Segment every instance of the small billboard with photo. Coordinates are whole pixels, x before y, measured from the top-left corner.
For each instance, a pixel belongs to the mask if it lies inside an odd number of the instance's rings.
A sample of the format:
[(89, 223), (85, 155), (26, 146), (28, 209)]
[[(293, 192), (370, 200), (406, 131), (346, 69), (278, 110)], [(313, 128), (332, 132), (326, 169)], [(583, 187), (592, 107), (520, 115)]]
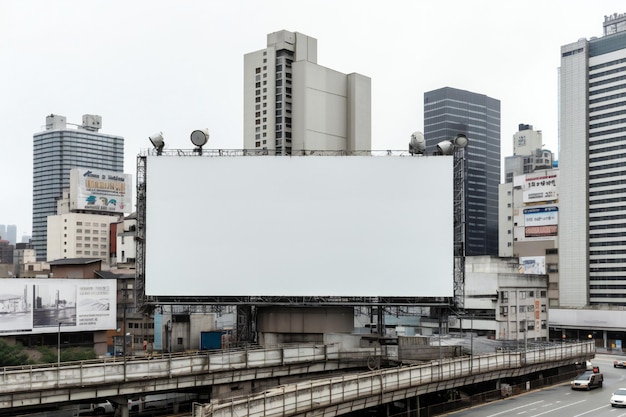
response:
[(519, 269), (520, 273), (527, 274), (539, 274), (543, 275), (546, 274), (545, 261), (545, 256), (533, 256), (529, 257), (519, 257)]
[(0, 296), (0, 335), (58, 332), (61, 328), (65, 331), (85, 331), (108, 330), (116, 328), (116, 303), (117, 281), (104, 279), (15, 279), (8, 278), (0, 280), (3, 290)]

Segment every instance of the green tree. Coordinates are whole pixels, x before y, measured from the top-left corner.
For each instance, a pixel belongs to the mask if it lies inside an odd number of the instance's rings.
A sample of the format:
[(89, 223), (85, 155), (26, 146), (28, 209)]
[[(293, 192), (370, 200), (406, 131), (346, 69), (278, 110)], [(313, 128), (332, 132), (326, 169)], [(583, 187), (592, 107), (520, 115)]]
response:
[[(86, 360), (97, 358), (93, 349), (94, 348), (78, 347), (74, 347), (70, 348), (62, 348), (60, 361), (64, 362)], [(56, 363), (58, 359), (58, 350), (51, 347), (43, 346), (38, 349), (41, 355), (40, 363)]]
[(14, 345), (10, 344), (3, 340), (0, 340), (0, 366), (14, 366), (27, 364), (29, 363), (28, 354), (24, 352), (24, 348), (20, 345)]

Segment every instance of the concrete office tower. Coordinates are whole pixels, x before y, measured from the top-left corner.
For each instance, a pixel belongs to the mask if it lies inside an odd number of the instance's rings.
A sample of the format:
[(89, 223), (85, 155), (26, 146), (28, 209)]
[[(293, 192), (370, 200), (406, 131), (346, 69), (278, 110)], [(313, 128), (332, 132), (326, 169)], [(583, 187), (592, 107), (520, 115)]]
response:
[(561, 47), (561, 65), (559, 71), (559, 164), (561, 175), (559, 206), (559, 234), (560, 302), (563, 307), (578, 307), (588, 305), (626, 305), (626, 247), (623, 242), (626, 231), (626, 176), (623, 171), (626, 164), (626, 85), (626, 14), (605, 17), (603, 37), (580, 40)]
[(542, 131), (538, 130), (534, 130), (532, 125), (526, 124), (518, 124), (518, 131), (513, 136), (513, 155), (531, 155), (538, 149), (542, 149), (543, 147)]
[(64, 213), (56, 215), (49, 216), (47, 222), (47, 257), (49, 262), (60, 259), (75, 258), (101, 258), (103, 268), (108, 269), (110, 261), (110, 232), (111, 224), (120, 221), (121, 214), (116, 216), (90, 213)]
[(524, 124), (518, 124), (518, 131), (513, 136), (513, 155), (505, 157), (504, 166), (505, 183), (511, 183), (514, 176), (531, 173), (537, 170), (553, 169), (554, 158), (552, 152), (543, 148), (542, 137), (542, 131), (534, 130), (532, 125)]
[(369, 77), (354, 73), (348, 75), (317, 65), (317, 40), (299, 33), (284, 30), (267, 35), (267, 48), (244, 55), (244, 149), (257, 150), (272, 154), (303, 154), (303, 150), (312, 151), (319, 150), (348, 151), (371, 150), (371, 81)]
[[(499, 257), (540, 256), (546, 256), (546, 250), (551, 251), (557, 247), (557, 241), (556, 230), (545, 230), (538, 234), (536, 229), (526, 229), (524, 211), (528, 212), (529, 206), (536, 206), (540, 204), (555, 204), (558, 199), (558, 171), (553, 171), (554, 156), (552, 152), (543, 148), (542, 131), (534, 130), (532, 125), (524, 124), (519, 124), (519, 130), (513, 136), (513, 155), (504, 158), (504, 183), (499, 185)], [(528, 175), (536, 172), (538, 175)]]
[(426, 140), (427, 152), (433, 152), (438, 142), (452, 139), (458, 134), (465, 134), (469, 141), (466, 151), (465, 206), (466, 245), (465, 250), (467, 256), (498, 255), (498, 188), (500, 181), (500, 101), (482, 94), (446, 87), (424, 93), (424, 135)]
[(46, 130), (33, 135), (33, 218), (32, 230), (33, 234), (32, 243), (36, 251), (37, 260), (47, 261), (47, 216), (57, 214), (57, 200), (62, 197), (64, 188), (69, 188), (70, 168), (81, 167), (99, 169), (118, 172), (123, 172), (124, 148), (124, 137), (98, 133), (101, 126), (101, 116), (95, 115), (84, 115), (81, 125), (69, 128), (65, 117), (52, 114), (46, 117)]

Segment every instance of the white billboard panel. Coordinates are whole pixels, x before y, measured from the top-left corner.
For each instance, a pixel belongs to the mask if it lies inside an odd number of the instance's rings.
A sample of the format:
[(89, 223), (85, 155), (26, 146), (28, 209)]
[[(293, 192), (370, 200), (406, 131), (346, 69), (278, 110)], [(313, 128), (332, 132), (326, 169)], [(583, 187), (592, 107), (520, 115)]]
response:
[(0, 294), (0, 335), (7, 335), (57, 332), (61, 323), (61, 331), (91, 331), (116, 329), (116, 297), (117, 285), (116, 280), (96, 279), (7, 279), (0, 279), (2, 290)]
[(520, 262), (519, 269), (520, 273), (527, 274), (546, 274), (545, 261), (545, 256), (531, 256), (527, 257), (519, 257), (519, 264)]
[(132, 201), (132, 176), (128, 174), (85, 168), (73, 168), (70, 172), (70, 208), (74, 210), (82, 210), (102, 212), (129, 213), (133, 210)]
[(551, 170), (544, 173), (546, 174), (529, 174), (521, 176), (515, 180), (516, 185), (521, 185), (523, 193), (523, 203), (536, 203), (554, 201), (558, 200), (558, 187), (557, 189), (559, 170)]
[(268, 156), (210, 157), (147, 156), (146, 165), (145, 289), (147, 295), (160, 296), (354, 296), (451, 297), (453, 293), (453, 171), (451, 157)]
[(558, 225), (558, 206), (549, 206), (551, 207), (530, 208), (524, 209), (524, 223), (526, 227), (535, 226)]

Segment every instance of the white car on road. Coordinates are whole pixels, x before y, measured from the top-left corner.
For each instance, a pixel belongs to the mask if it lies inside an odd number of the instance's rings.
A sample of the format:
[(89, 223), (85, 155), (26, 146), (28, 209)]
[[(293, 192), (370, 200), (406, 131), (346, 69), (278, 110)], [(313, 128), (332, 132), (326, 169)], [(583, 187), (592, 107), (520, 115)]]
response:
[(626, 388), (619, 388), (619, 389), (615, 391), (612, 395), (610, 399), (610, 403), (612, 407), (626, 407)]

